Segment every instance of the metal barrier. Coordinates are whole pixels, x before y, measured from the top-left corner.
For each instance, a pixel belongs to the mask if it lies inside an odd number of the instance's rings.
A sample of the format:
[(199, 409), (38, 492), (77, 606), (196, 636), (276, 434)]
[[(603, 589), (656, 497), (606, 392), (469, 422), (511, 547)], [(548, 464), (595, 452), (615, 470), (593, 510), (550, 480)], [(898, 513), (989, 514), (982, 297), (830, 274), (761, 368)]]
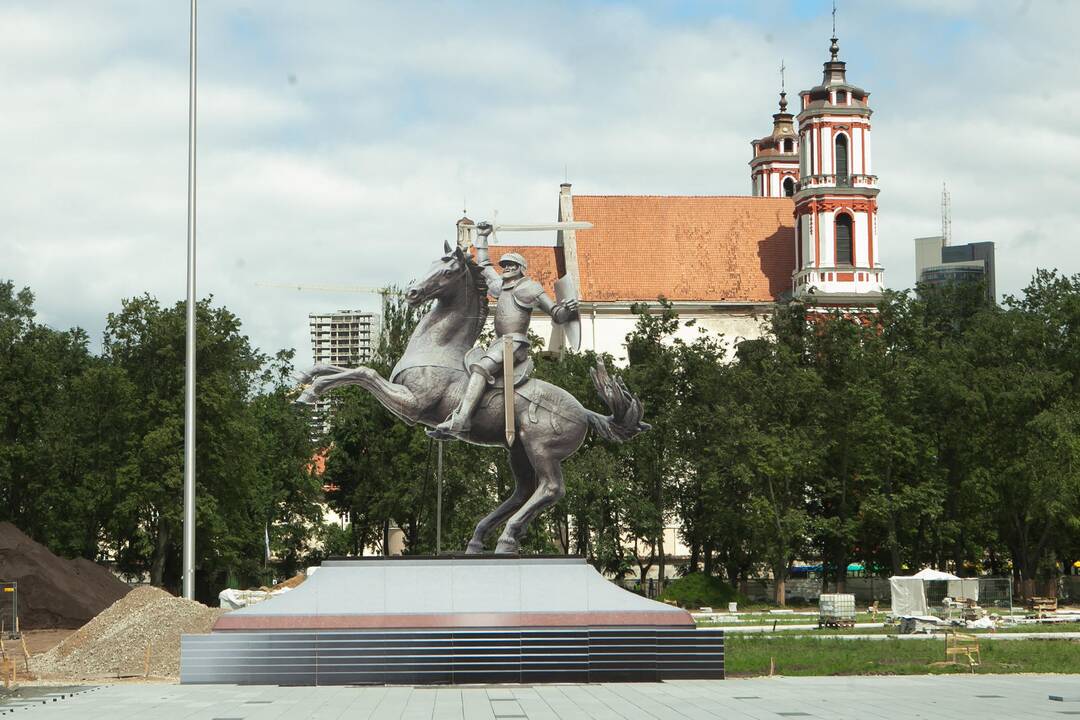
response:
[[(927, 609), (930, 614), (946, 619), (950, 619), (961, 616), (957, 602), (965, 600), (974, 601), (981, 609), (1001, 615), (1011, 613), (1013, 604), (1013, 586), (1010, 578), (968, 578), (960, 581), (954, 580), (925, 580), (923, 584)], [(964, 597), (963, 590), (965, 585), (977, 584), (976, 595), (972, 597)], [(945, 603), (946, 597), (955, 602), (949, 604)], [(957, 583), (964, 583), (959, 588)]]

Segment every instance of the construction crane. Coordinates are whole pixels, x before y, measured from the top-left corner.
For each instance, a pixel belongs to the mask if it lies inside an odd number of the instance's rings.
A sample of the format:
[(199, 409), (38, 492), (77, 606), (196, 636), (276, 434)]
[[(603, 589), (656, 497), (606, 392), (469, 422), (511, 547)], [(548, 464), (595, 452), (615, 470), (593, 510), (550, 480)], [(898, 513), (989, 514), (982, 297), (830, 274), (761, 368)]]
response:
[(254, 284), (261, 287), (292, 289), (299, 291), (308, 291), (330, 293), (369, 293), (384, 296), (390, 294), (396, 295), (401, 294), (401, 290), (392, 290), (386, 287), (326, 285), (291, 283), (276, 283), (259, 281)]

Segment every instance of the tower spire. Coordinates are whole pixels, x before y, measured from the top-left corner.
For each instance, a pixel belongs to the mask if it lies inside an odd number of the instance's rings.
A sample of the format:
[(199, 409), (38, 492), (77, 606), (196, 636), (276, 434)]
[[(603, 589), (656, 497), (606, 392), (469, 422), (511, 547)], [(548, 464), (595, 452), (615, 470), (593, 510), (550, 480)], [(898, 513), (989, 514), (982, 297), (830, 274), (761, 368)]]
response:
[(836, 33), (836, 1), (833, 0), (832, 5), (832, 33), (830, 49), (831, 57), (832, 61), (836, 61), (838, 58), (839, 49), (838, 40)]
[(785, 113), (787, 108), (788, 102), (786, 99), (785, 83), (785, 79), (784, 75), (785, 71), (785, 65), (782, 57), (781, 61), (780, 70), (781, 87), (779, 105), (779, 109), (781, 113)]

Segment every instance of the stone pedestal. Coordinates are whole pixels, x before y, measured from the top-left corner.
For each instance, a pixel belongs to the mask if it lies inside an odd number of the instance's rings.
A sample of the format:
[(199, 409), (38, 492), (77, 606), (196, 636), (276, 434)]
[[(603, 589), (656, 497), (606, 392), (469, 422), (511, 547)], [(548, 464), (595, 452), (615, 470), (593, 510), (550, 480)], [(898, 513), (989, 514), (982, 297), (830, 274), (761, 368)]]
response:
[(221, 616), (211, 634), (182, 637), (181, 683), (330, 685), (375, 683), (442, 684), (505, 682), (580, 682), (723, 677), (723, 632), (697, 629), (686, 611), (640, 597), (607, 581), (580, 557), (451, 556), (434, 558), (410, 557), (328, 560), (304, 584), (271, 600)]

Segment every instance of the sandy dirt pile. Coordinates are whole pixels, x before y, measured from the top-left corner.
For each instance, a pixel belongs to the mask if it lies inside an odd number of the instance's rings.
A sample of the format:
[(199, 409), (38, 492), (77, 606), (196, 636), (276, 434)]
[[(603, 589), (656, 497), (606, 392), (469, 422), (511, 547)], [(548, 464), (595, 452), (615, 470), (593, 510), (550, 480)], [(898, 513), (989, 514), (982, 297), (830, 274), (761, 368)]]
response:
[(34, 541), (9, 522), (0, 522), (0, 580), (17, 582), (20, 629), (71, 628), (79, 627), (126, 594), (130, 588), (105, 568), (85, 559), (68, 560), (54, 555), (44, 546)]
[(158, 588), (142, 585), (134, 589), (47, 653), (31, 658), (31, 670), (38, 675), (62, 675), (72, 677), (127, 676), (144, 674), (148, 645), (150, 649), (149, 675), (170, 677), (179, 675), (181, 634), (208, 633), (223, 611), (174, 596)]

